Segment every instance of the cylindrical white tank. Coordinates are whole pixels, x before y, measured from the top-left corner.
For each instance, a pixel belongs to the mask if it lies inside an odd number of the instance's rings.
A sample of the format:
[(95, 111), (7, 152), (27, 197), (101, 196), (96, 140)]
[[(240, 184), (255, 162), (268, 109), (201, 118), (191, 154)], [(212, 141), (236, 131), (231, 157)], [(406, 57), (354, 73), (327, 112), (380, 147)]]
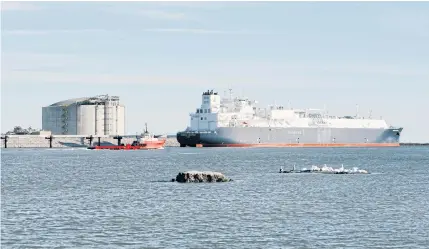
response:
[(118, 135), (125, 135), (125, 107), (123, 106), (117, 106), (117, 118), (116, 122), (117, 132)]
[(67, 130), (66, 134), (69, 135), (78, 133), (77, 132), (77, 112), (78, 106), (74, 105), (69, 105), (67, 108), (67, 119), (65, 120), (67, 124)]
[(52, 134), (62, 134), (61, 123), (62, 108), (58, 106), (49, 106), (47, 107), (43, 107), (42, 110), (42, 129), (44, 130), (48, 130), (52, 132)]
[(80, 105), (78, 108), (78, 112), (80, 115), (80, 129), (77, 133), (80, 135), (94, 135), (95, 133), (95, 117), (94, 112), (95, 114), (95, 105)]
[(82, 114), (80, 106), (77, 106), (76, 111), (76, 134), (80, 134), (79, 133), (82, 129)]
[(125, 107), (119, 104), (119, 97), (115, 96), (101, 95), (96, 97), (86, 98), (88, 97), (71, 99), (58, 102), (46, 107), (42, 107), (42, 129), (50, 131), (55, 135), (57, 134), (74, 135), (121, 135), (125, 134)]
[(117, 106), (113, 105), (112, 104), (111, 111), (111, 116), (109, 120), (110, 122), (110, 134), (108, 135), (118, 135), (117, 130)]
[(104, 106), (102, 105), (96, 105), (95, 108), (95, 117), (96, 121), (95, 126), (95, 135), (102, 135), (106, 134), (104, 132), (105, 125), (104, 124), (105, 117), (104, 119)]
[(112, 107), (111, 107), (109, 102), (106, 102), (104, 106), (104, 134), (106, 135), (110, 135), (111, 131), (111, 123), (110, 118), (111, 120)]

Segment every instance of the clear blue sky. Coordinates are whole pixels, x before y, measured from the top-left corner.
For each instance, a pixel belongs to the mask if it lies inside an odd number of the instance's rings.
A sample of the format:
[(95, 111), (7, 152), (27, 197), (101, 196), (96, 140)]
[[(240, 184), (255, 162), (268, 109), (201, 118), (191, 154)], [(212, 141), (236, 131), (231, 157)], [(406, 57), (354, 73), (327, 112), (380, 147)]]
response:
[(221, 93), (229, 87), (265, 105), (291, 102), (295, 108), (329, 108), (330, 114), (345, 115), (354, 113), (358, 103), (361, 115), (367, 115), (371, 108), (375, 117), (383, 116), (391, 125), (404, 127), (402, 141), (429, 141), (429, 2), (406, 3), (392, 2), (324, 2), (303, 3), (297, 2), (237, 2), (233, 3), (221, 2), (157, 2), (94, 2), (90, 3), (34, 2), (2, 2), (1, 132), (5, 132), (17, 125), (41, 128), (41, 107), (64, 99), (102, 94), (119, 95), (126, 106), (126, 130), (132, 134), (143, 129), (144, 122), (148, 122), (150, 130), (157, 133), (173, 133), (186, 128), (189, 122), (189, 113), (199, 106), (202, 92), (213, 88)]

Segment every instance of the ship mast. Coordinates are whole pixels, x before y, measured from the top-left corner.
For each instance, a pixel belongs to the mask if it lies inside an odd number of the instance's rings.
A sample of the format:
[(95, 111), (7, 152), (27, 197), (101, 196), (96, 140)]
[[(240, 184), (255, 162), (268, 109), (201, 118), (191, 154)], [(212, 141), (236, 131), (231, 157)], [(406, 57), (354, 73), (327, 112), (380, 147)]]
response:
[(359, 106), (360, 105), (356, 104), (356, 118), (360, 117), (359, 116)]

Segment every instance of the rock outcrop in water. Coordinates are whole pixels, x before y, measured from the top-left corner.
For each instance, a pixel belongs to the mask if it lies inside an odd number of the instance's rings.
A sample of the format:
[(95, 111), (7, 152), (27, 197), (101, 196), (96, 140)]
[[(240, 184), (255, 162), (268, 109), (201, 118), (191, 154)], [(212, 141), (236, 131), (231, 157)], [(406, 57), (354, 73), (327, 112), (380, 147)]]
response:
[(182, 183), (203, 182), (227, 182), (232, 181), (232, 180), (226, 177), (226, 176), (219, 172), (205, 171), (204, 172), (200, 171), (187, 171), (185, 172), (180, 172), (176, 177), (175, 181)]

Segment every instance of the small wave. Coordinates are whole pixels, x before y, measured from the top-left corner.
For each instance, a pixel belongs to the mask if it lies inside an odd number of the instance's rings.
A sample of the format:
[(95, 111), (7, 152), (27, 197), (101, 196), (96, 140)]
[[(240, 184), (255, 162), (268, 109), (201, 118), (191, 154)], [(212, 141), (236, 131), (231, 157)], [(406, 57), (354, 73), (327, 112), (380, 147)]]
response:
[(68, 151), (83, 150), (87, 150), (87, 148), (85, 147), (77, 147), (75, 148), (46, 148), (46, 150), (53, 151)]
[(171, 178), (170, 180), (153, 180), (148, 182), (156, 183), (157, 181), (157, 183), (161, 182), (165, 182), (163, 183), (168, 182), (172, 182)]

